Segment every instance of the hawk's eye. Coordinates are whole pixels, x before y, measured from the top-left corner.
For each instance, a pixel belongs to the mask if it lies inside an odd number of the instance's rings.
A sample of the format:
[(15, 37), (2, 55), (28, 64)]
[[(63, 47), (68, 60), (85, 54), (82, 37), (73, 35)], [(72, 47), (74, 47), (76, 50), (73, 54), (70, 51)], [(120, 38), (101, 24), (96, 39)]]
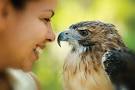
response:
[(79, 34), (83, 36), (87, 36), (89, 34), (89, 30), (78, 30)]

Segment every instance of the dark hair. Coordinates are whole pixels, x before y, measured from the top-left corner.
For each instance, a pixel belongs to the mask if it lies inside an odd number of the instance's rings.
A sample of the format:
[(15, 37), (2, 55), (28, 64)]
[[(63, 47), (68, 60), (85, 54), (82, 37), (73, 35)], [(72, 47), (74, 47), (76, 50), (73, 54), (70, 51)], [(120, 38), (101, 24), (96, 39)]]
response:
[(26, 2), (29, 0), (10, 0), (11, 2), (11, 3), (16, 10), (23, 10), (25, 8), (26, 4)]

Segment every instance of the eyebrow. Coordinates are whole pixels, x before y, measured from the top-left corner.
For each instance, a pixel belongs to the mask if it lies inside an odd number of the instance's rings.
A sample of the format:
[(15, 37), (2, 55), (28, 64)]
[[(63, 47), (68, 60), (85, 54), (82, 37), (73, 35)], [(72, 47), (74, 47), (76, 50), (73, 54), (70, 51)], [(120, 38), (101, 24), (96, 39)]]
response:
[(50, 10), (52, 13), (51, 17), (53, 17), (55, 14), (56, 13), (52, 10)]
[(53, 10), (49, 9), (44, 11), (51, 12), (51, 17), (49, 18), (52, 18), (54, 16), (55, 12)]
[(48, 11), (52, 13), (51, 18), (53, 17), (55, 13), (54, 12), (53, 10), (49, 9)]

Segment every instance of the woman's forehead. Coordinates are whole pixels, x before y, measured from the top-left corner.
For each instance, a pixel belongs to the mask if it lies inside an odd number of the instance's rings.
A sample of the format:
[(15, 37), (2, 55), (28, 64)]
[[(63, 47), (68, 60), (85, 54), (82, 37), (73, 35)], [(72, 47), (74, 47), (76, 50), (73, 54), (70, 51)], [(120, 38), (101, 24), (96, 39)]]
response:
[[(49, 11), (54, 11), (56, 6), (56, 0), (32, 0), (27, 4), (27, 8), (28, 7), (35, 10), (44, 11), (49, 10), (47, 11), (51, 10)], [(35, 1), (35, 2), (34, 3), (34, 1)]]
[(58, 0), (28, 0), (31, 1), (54, 1), (54, 2)]
[(30, 0), (34, 2), (35, 1), (36, 3), (40, 3), (40, 5), (48, 5), (48, 6), (52, 5), (56, 5), (56, 2), (57, 0)]

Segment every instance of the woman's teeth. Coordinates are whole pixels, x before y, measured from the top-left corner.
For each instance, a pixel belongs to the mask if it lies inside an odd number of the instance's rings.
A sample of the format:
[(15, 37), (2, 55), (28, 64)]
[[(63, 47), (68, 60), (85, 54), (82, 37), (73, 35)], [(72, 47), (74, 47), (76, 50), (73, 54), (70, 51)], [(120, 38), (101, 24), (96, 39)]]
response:
[(36, 47), (38, 48), (34, 49), (35, 53), (38, 54), (38, 55), (43, 53), (43, 51), (40, 47)]

